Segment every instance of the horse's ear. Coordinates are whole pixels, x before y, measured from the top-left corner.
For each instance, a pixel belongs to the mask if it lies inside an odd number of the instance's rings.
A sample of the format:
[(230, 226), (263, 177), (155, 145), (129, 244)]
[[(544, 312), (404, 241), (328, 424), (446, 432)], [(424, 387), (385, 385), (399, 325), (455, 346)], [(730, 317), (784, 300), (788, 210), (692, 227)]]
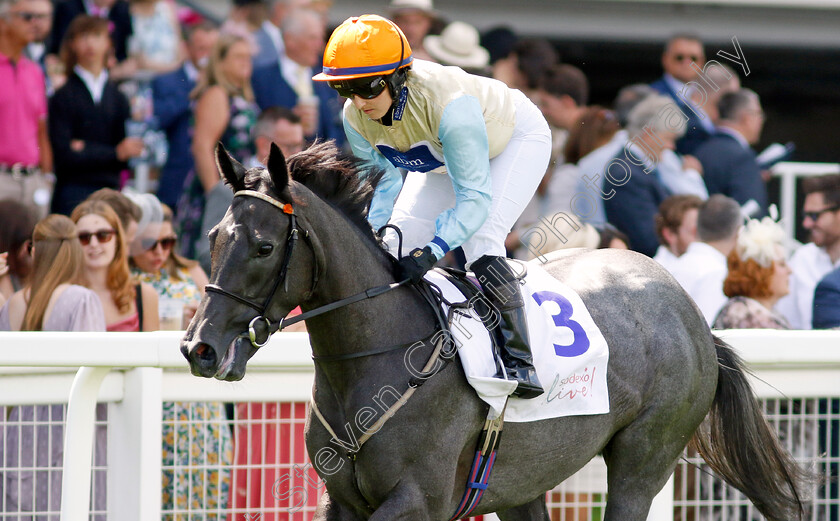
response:
[(244, 181), (246, 170), (243, 165), (231, 156), (220, 141), (216, 147), (215, 151), (217, 167), (223, 178), (235, 193), (236, 192), (245, 189)]
[(276, 144), (272, 142), (270, 148), (267, 163), (268, 170), (275, 187), (275, 189), (278, 194), (282, 192), (287, 188), (289, 181), (289, 176), (285, 158), (281, 150)]

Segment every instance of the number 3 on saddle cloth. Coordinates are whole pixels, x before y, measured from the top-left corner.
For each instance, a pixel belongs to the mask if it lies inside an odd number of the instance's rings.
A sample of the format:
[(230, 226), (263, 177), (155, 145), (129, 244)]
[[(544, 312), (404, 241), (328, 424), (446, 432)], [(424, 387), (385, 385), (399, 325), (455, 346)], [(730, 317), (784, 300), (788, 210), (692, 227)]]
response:
[[(606, 377), (609, 355), (607, 343), (579, 296), (570, 288), (549, 275), (536, 262), (527, 263), (527, 274), (521, 289), (523, 295), (535, 368), (546, 393), (532, 399), (508, 398), (516, 387), (515, 381), (501, 379), (497, 374), (497, 363), (501, 364), (492, 348), (490, 335), (481, 319), (481, 313), (488, 314), (483, 306), (470, 305), (467, 297), (444, 275), (435, 269), (426, 274), (425, 279), (439, 288), (445, 300), (452, 303), (467, 303), (465, 309), (452, 314), (450, 329), (469, 383), (491, 408), (488, 418), (496, 418), (504, 411), (504, 422), (525, 422), (565, 416), (603, 414), (610, 412)], [(523, 268), (511, 262), (514, 272), (521, 273)]]

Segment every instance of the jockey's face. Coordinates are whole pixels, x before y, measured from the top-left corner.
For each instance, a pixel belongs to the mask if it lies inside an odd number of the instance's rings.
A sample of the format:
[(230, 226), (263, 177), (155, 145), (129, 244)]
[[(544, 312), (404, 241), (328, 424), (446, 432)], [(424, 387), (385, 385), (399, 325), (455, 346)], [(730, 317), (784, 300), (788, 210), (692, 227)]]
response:
[(363, 112), (367, 117), (373, 120), (379, 120), (387, 114), (392, 104), (393, 100), (387, 87), (377, 97), (370, 99), (364, 99), (357, 95), (353, 96), (352, 101), (353, 105), (359, 110)]

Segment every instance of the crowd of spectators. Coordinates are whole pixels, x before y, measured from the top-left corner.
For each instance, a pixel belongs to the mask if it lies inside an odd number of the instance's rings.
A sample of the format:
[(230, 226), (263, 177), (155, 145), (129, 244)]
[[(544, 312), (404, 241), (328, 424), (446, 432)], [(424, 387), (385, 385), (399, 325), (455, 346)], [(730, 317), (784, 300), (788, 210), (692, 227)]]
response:
[[(325, 82), (314, 82), (330, 26), (328, 0), (233, 0), (229, 18), (221, 28), (164, 0), (0, 0), (0, 233), (0, 330), (149, 331), (163, 327), (184, 328), (196, 310), (209, 274), (208, 231), (222, 218), (233, 196), (217, 173), (213, 150), (219, 141), (246, 167), (262, 166), (273, 142), (289, 157), (319, 139), (333, 139), (343, 147), (342, 100)], [(765, 117), (758, 94), (742, 86), (737, 71), (715, 60), (706, 61), (703, 41), (693, 34), (678, 34), (666, 41), (661, 58), (663, 77), (618, 90), (612, 108), (589, 104), (589, 81), (583, 69), (564, 63), (549, 40), (520, 37), (503, 25), (481, 33), (467, 22), (450, 21), (427, 0), (393, 0), (381, 10), (405, 31), (415, 59), (432, 60), (496, 79), (521, 90), (539, 106), (552, 129), (553, 157), (535, 196), (505, 243), (511, 256), (536, 259), (553, 250), (572, 247), (624, 247), (655, 258), (686, 289), (713, 327), (840, 328), (840, 176), (816, 177), (805, 182), (804, 224), (811, 241), (789, 254), (792, 243), (769, 217), (766, 168), (751, 147), (759, 141)], [(199, 479), (187, 473), (164, 477), (168, 505), (227, 497), (227, 475)], [(123, 191), (140, 161), (150, 163), (150, 142), (131, 128), (136, 121), (164, 134), (168, 153), (153, 175), (157, 196)], [(220, 403), (168, 405), (168, 417), (203, 422), (224, 417)], [(214, 431), (200, 434), (215, 441), (205, 454), (207, 461), (232, 461), (229, 432)], [(269, 420), (274, 413), (260, 411), (258, 419)], [(445, 262), (459, 264), (457, 250)], [(272, 457), (251, 454), (263, 464)]]

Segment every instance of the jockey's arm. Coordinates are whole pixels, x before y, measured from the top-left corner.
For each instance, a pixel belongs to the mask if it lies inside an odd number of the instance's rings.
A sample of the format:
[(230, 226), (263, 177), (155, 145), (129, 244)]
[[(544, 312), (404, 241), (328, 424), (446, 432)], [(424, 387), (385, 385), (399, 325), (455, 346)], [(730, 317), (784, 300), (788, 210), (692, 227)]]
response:
[(344, 130), (353, 153), (357, 157), (364, 160), (369, 164), (383, 169), (385, 173), (377, 185), (373, 197), (368, 214), (368, 221), (374, 230), (378, 230), (387, 223), (391, 216), (396, 198), (399, 194), (403, 183), (402, 176), (399, 170), (395, 167), (349, 124), (345, 118), (344, 123)]
[(492, 189), (490, 173), (488, 136), (481, 106), (476, 98), (469, 96), (462, 96), (450, 102), (445, 109), (440, 123), (438, 136), (442, 144), (446, 167), (454, 188), (456, 202), (454, 207), (441, 213), (436, 220), (436, 237), (428, 244), (439, 260), (450, 249), (461, 245), (473, 235), (484, 223), (488, 217), (492, 200)]

